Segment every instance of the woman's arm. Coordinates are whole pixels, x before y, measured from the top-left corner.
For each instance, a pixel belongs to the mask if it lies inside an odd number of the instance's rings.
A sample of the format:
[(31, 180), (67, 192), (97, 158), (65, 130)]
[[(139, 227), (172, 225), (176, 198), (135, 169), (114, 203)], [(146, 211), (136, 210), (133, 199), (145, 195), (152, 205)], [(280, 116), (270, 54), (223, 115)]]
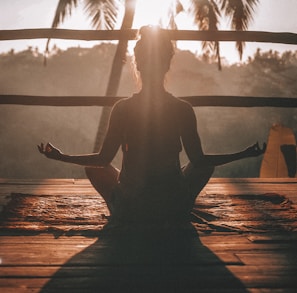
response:
[(183, 144), (187, 155), (189, 159), (194, 166), (210, 166), (217, 166), (229, 163), (238, 160), (245, 158), (258, 156), (264, 153), (266, 149), (266, 144), (263, 144), (263, 146), (261, 149), (258, 143), (257, 143), (240, 152), (231, 154), (215, 155), (205, 155), (202, 150), (201, 141), (197, 129), (197, 122), (195, 114), (190, 104), (188, 107), (184, 107), (181, 124), (181, 135)]
[(45, 155), (47, 158), (69, 163), (85, 166), (94, 167), (102, 167), (106, 165), (108, 165), (109, 161), (107, 160), (102, 156), (98, 153), (79, 155), (70, 155), (62, 153), (61, 151), (50, 143), (48, 143), (44, 146), (42, 142), (38, 147), (39, 152)]
[(122, 112), (118, 102), (114, 107), (112, 111), (106, 136), (103, 143), (100, 153), (85, 154), (81, 155), (69, 155), (62, 153), (59, 149), (55, 147), (51, 143), (47, 143), (45, 146), (42, 142), (38, 147), (39, 152), (43, 154), (48, 158), (60, 161), (84, 166), (95, 167), (103, 167), (111, 163), (112, 160), (116, 154), (121, 144), (121, 132), (122, 134), (121, 125), (122, 125), (121, 121), (123, 113)]
[(203, 160), (206, 164), (210, 165), (217, 166), (229, 163), (238, 160), (250, 157), (255, 157), (261, 155), (265, 152), (266, 148), (266, 143), (264, 143), (262, 148), (261, 149), (258, 143), (258, 142), (243, 151), (237, 153), (220, 155), (204, 155), (204, 159)]

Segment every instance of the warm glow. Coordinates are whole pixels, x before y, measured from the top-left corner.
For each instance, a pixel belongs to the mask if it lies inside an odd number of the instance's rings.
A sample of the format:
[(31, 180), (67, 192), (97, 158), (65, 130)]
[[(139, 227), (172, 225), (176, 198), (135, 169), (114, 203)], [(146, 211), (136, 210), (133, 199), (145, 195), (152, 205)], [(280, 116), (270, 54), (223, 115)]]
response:
[(134, 27), (138, 28), (145, 25), (160, 25), (164, 28), (168, 27), (169, 18), (168, 17), (168, 13), (172, 7), (174, 1), (170, 0), (141, 0), (137, 1), (135, 17), (134, 23)]

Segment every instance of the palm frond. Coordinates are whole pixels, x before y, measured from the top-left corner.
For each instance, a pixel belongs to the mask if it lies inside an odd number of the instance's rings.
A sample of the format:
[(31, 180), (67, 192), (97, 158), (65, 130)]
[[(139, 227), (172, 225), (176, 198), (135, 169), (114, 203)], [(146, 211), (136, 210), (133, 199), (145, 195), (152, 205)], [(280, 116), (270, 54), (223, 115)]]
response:
[[(221, 0), (221, 8), (226, 16), (231, 18), (231, 29), (238, 31), (243, 31), (247, 30), (250, 23), (253, 19), (253, 14), (257, 5), (259, 2), (259, 0)], [(240, 41), (236, 42), (236, 47), (239, 53), (241, 60), (245, 43)]]
[[(77, 6), (77, 0), (60, 0), (58, 3), (55, 14), (52, 24), (52, 28), (57, 28), (60, 23), (63, 22), (66, 16), (67, 15), (71, 15), (72, 9)], [(46, 65), (47, 61), (47, 56), (49, 52), (49, 49), (50, 37), (47, 41), (44, 56), (44, 65)]]
[[(194, 21), (198, 26), (199, 30), (218, 31), (219, 19), (221, 15), (220, 10), (217, 4), (214, 0), (191, 0), (191, 10), (194, 14)], [(218, 60), (218, 67), (221, 71), (221, 66), (220, 47), (218, 41), (212, 42), (206, 41), (202, 43), (202, 47), (203, 51), (209, 50), (216, 53), (215, 54)]]
[(165, 28), (172, 29), (177, 29), (177, 25), (175, 20), (177, 15), (183, 11), (184, 11), (184, 8), (182, 4), (179, 0), (173, 0), (171, 5), (168, 10), (168, 17), (169, 21), (167, 27)]
[(184, 11), (184, 8), (182, 4), (179, 0), (175, 0), (175, 3), (174, 3), (176, 15), (177, 15), (181, 12)]
[(193, 13), (194, 17), (194, 22), (199, 26), (197, 27), (201, 30), (217, 30), (217, 27), (219, 22), (220, 12), (219, 8), (214, 0), (191, 0), (191, 4), (190, 11)]
[(113, 29), (117, 21), (118, 14), (119, 10), (119, 6), (121, 5), (122, 1), (120, 0), (85, 0), (85, 11), (89, 14), (87, 15), (91, 18), (92, 26), (97, 29)]
[[(89, 14), (92, 19), (92, 25), (98, 29), (113, 29), (114, 26), (117, 20), (119, 4), (123, 2), (123, 0), (85, 0), (85, 9)], [(66, 16), (72, 14), (72, 9), (77, 6), (78, 0), (59, 0), (51, 28), (56, 28), (64, 21)], [(46, 59), (49, 51), (49, 47), (50, 39), (48, 39), (46, 45), (44, 63), (46, 66)]]
[(62, 23), (67, 15), (71, 15), (72, 9), (72, 8), (77, 6), (77, 0), (60, 0), (57, 6), (57, 7), (53, 21), (52, 26), (52, 28), (57, 28), (60, 23)]

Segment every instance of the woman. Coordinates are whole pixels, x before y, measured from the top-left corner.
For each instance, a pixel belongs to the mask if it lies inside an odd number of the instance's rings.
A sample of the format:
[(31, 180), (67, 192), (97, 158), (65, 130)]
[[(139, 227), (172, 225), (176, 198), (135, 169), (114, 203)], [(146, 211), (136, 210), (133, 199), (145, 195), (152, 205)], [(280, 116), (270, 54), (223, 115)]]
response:
[[(190, 212), (197, 196), (212, 175), (215, 166), (225, 164), (239, 159), (261, 155), (265, 150), (265, 144), (262, 150), (256, 144), (239, 153), (224, 155), (205, 155), (202, 150), (200, 138), (197, 131), (197, 124), (195, 115), (191, 105), (186, 102), (174, 97), (165, 90), (164, 83), (165, 76), (169, 69), (174, 50), (172, 43), (164, 30), (150, 27), (145, 27), (140, 30), (141, 37), (134, 49), (136, 65), (141, 77), (142, 85), (140, 92), (127, 99), (120, 100), (113, 108), (110, 119), (108, 130), (100, 152), (86, 155), (66, 155), (49, 143), (38, 145), (39, 151), (47, 157), (53, 159), (86, 166), (87, 175), (93, 185), (106, 202), (113, 219), (123, 222), (127, 221), (172, 222), (188, 221)], [(123, 153), (122, 167), (120, 171), (110, 165), (120, 146)], [(183, 147), (189, 159), (189, 163), (181, 169), (179, 155)]]

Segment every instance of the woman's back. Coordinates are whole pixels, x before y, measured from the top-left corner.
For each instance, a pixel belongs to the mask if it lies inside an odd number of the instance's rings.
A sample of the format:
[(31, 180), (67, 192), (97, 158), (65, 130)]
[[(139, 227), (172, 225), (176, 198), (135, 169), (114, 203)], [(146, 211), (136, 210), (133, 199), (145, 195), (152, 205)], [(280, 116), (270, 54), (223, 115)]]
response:
[(182, 118), (180, 105), (182, 102), (166, 92), (164, 92), (162, 97), (151, 97), (149, 101), (140, 94), (136, 94), (132, 98), (125, 100), (123, 126), (123, 140), (122, 144), (123, 154), (123, 166), (120, 179), (131, 181), (141, 181), (164, 180), (163, 176), (169, 176), (180, 172), (179, 153), (182, 148), (180, 137), (181, 119)]

